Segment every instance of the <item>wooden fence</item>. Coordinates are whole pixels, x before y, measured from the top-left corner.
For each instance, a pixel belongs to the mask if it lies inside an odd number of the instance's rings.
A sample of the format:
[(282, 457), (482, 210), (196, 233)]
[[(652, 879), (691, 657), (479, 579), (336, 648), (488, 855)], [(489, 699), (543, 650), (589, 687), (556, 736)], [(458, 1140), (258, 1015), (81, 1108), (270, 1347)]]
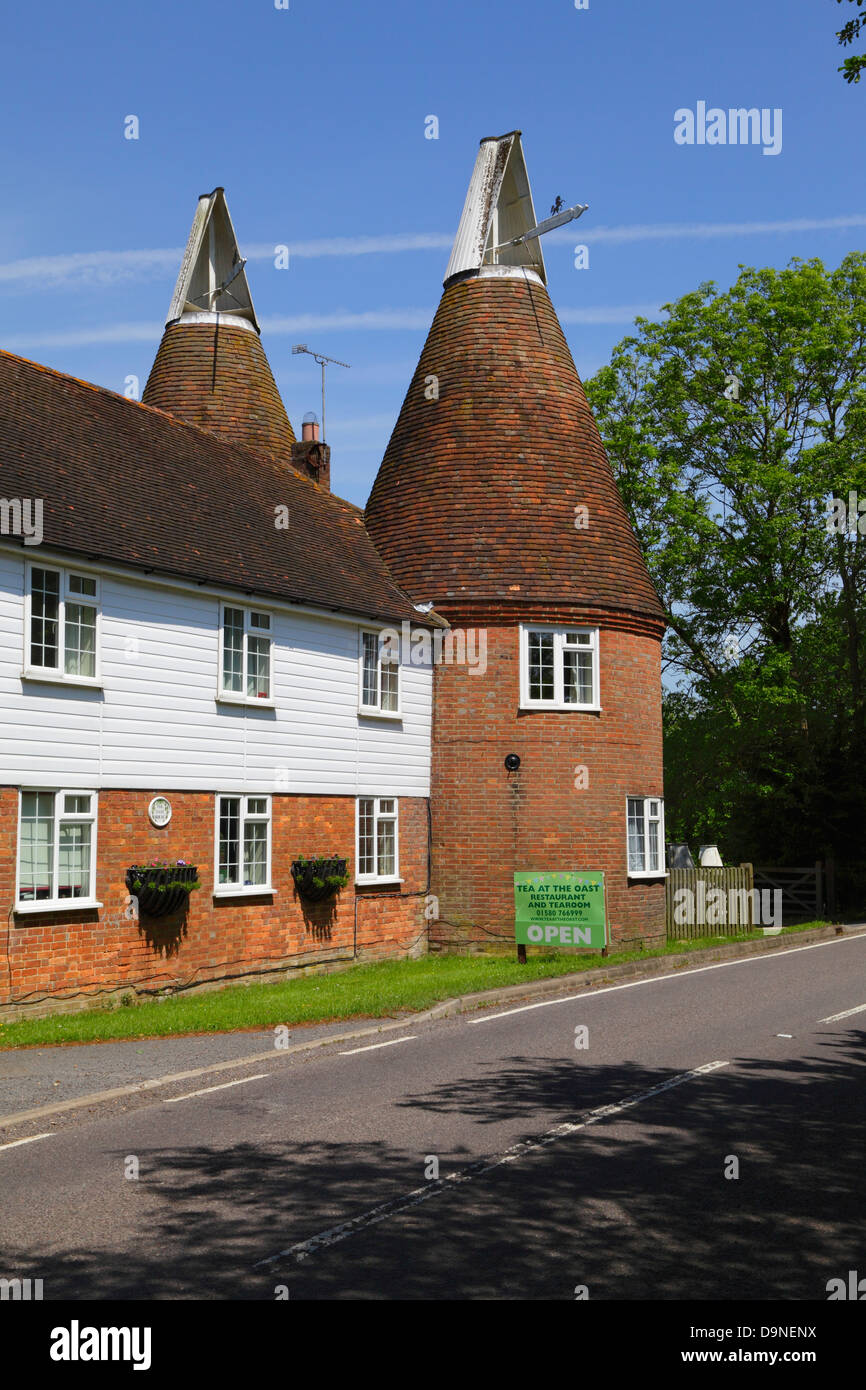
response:
[[(735, 935), (746, 929), (771, 924), (777, 901), (774, 894), (781, 892), (781, 923), (785, 925), (824, 919), (837, 920), (837, 915), (866, 917), (866, 862), (838, 865), (829, 857), (806, 867), (754, 867), (750, 864), (724, 868), (670, 869), (666, 884), (666, 925), (668, 939), (684, 939), (704, 936)], [(712, 889), (721, 889), (726, 900), (723, 908), (717, 897), (709, 898)], [(676, 897), (681, 889), (688, 890), (690, 897)]]
[(708, 936), (737, 935), (752, 929), (756, 922), (753, 868), (751, 864), (726, 867), (703, 867), (692, 869), (670, 869), (666, 883), (666, 927), (668, 939), (687, 939)]

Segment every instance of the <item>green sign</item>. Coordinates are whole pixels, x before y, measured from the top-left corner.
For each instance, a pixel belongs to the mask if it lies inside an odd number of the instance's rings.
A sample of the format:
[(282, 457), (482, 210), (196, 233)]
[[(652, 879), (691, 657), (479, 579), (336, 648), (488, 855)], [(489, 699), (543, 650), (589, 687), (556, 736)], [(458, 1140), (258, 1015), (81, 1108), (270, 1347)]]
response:
[(514, 872), (516, 943), (524, 945), (583, 946), (601, 949), (606, 945), (606, 922), (603, 871), (560, 871), (556, 872)]

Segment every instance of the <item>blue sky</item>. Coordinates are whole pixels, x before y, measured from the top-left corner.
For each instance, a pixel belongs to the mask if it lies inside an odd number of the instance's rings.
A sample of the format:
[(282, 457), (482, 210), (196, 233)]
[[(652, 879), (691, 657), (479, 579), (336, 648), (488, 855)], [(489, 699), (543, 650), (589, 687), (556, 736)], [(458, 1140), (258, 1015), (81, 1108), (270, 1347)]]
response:
[[(866, 82), (849, 88), (836, 70), (844, 55), (834, 36), (854, 7), (824, 0), (732, 0), (721, 6), (677, 0), (593, 0), (581, 11), (569, 0), (409, 3), (404, 0), (291, 0), (287, 11), (268, 0), (150, 0), (145, 4), (44, 2), (6, 12), (1, 109), (7, 135), (0, 178), (0, 346), (119, 391), (130, 374), (145, 382), (155, 353), (198, 195), (224, 185), (271, 364), (296, 430), (305, 411), (320, 409), (318, 367), (290, 350), (298, 340), (352, 365), (329, 370), (328, 424), (334, 490), (364, 503), (432, 318), (480, 138), (520, 127), (539, 218), (557, 196), (591, 204), (581, 221), (544, 239), (549, 286), (582, 377), (598, 368), (634, 320), (709, 279), (728, 286), (741, 264), (783, 266), (794, 256), (818, 256), (831, 266), (866, 240), (863, 140)], [(782, 150), (768, 156), (756, 145), (676, 145), (674, 111), (708, 106), (782, 109)], [(273, 246), (290, 246), (290, 269), (274, 269)], [(575, 243), (589, 246), (590, 268), (574, 270)], [(139, 117), (140, 139), (124, 139), (126, 116)], [(439, 118), (439, 139), (424, 138), (428, 115)]]

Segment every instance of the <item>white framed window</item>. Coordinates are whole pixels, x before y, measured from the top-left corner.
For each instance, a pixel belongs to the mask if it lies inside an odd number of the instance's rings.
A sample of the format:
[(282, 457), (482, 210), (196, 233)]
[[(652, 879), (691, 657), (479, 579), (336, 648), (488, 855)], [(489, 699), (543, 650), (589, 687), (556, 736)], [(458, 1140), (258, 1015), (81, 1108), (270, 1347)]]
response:
[(265, 612), (225, 603), (221, 605), (219, 699), (244, 703), (273, 703), (272, 690), (273, 645), (271, 615)]
[(356, 881), (360, 883), (368, 882), (399, 881), (398, 802), (396, 798), (368, 797), (359, 797), (357, 802)]
[(97, 796), (96, 791), (23, 789), (20, 793), (17, 863), (16, 911), (43, 911), (82, 906), (101, 906), (95, 899)]
[(96, 576), (72, 570), (30, 563), (27, 568), (24, 675), (79, 684), (99, 684), (99, 661), (100, 582)]
[(571, 627), (563, 628), (540, 625), (525, 625), (520, 630), (520, 706), (525, 709), (587, 710), (598, 711), (600, 707), (599, 661), (599, 629), (586, 627)]
[(360, 631), (360, 684), (359, 707), (361, 713), (373, 714), (383, 717), (400, 718), (400, 665), (399, 636), (393, 628), (382, 631), (364, 630)]
[(216, 799), (216, 816), (215, 893), (226, 895), (271, 892), (271, 800), (270, 796), (218, 795)]
[(632, 877), (658, 877), (665, 875), (664, 854), (664, 801), (656, 797), (628, 796), (626, 802), (628, 875)]

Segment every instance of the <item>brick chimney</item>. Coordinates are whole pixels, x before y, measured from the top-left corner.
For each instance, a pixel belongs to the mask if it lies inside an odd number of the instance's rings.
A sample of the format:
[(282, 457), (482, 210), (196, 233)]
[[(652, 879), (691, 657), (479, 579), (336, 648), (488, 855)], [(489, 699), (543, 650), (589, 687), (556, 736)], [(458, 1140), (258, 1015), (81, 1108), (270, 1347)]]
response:
[(299, 473), (310, 478), (326, 491), (330, 491), (330, 447), (319, 439), (319, 424), (315, 414), (309, 413), (303, 417), (302, 428), (302, 439), (292, 443), (292, 464)]

